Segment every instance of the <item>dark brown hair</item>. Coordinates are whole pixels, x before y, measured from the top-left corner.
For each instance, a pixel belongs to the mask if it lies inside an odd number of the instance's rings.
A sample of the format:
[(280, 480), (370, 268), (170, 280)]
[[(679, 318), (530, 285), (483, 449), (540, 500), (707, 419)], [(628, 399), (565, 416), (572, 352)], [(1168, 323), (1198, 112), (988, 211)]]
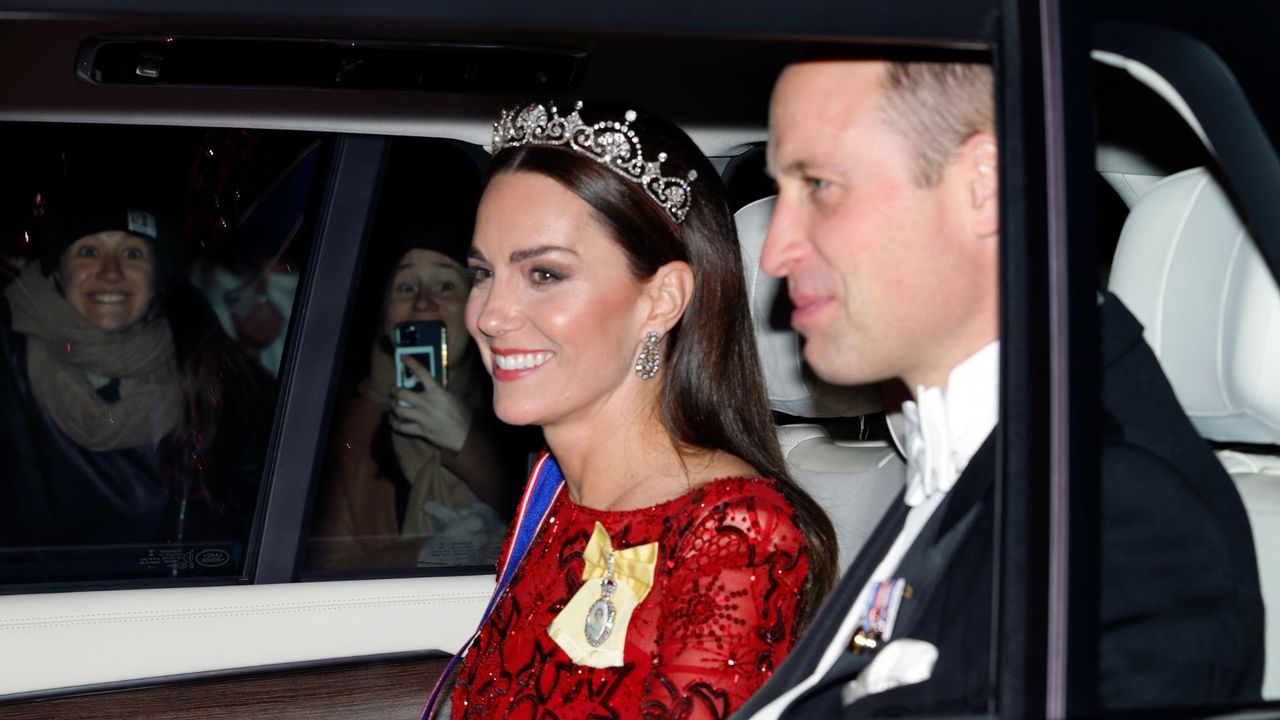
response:
[(833, 585), (836, 572), (834, 529), (823, 511), (790, 477), (780, 451), (769, 407), (746, 294), (741, 253), (734, 223), (718, 173), (687, 134), (669, 122), (641, 109), (608, 102), (591, 102), (580, 111), (584, 122), (620, 121), (627, 109), (636, 109), (638, 118), (629, 125), (643, 144), (644, 155), (667, 153), (661, 172), (668, 177), (685, 177), (689, 170), (696, 171), (690, 208), (682, 223), (677, 223), (636, 182), (625, 178), (587, 156), (560, 146), (526, 146), (505, 149), (496, 155), (490, 176), (518, 171), (538, 173), (556, 180), (590, 205), (629, 259), (630, 272), (640, 281), (648, 278), (669, 261), (684, 261), (692, 267), (696, 286), (682, 318), (668, 331), (660, 402), (662, 419), (669, 434), (682, 446), (725, 451), (751, 464), (761, 475), (770, 477), (795, 510), (795, 518), (806, 539), (810, 571), (801, 616), (802, 628)]

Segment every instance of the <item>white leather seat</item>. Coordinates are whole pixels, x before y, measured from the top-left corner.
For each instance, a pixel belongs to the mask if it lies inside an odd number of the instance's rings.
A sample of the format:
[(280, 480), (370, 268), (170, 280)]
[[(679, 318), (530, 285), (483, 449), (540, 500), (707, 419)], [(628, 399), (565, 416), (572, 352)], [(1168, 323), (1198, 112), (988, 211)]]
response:
[[(821, 425), (814, 423), (780, 425), (778, 435), (784, 457), (794, 479), (826, 510), (836, 530), (841, 569), (847, 568), (905, 482), (905, 463), (892, 445), (882, 441), (863, 441), (834, 437)], [(735, 213), (742, 248), (746, 283), (771, 406), (776, 412), (807, 419), (857, 418), (883, 409), (878, 386), (846, 387), (831, 385), (816, 378), (803, 362), (799, 338), (784, 318), (774, 319), (774, 304), (780, 293), (786, 292), (782, 282), (761, 272), (759, 261), (774, 204), (773, 196), (750, 203)]]
[(1280, 306), (1280, 289), (1226, 194), (1206, 169), (1196, 168), (1169, 176), (1149, 189), (1133, 207), (1121, 234), (1108, 284), (1144, 325), (1144, 336), (1161, 363), (1184, 410), (1203, 436), (1218, 443), (1239, 443), (1253, 446), (1246, 452), (1235, 449), (1218, 451), (1219, 458), (1234, 480), (1248, 511), (1257, 551), (1264, 601), (1267, 607), (1266, 664), (1263, 693), (1267, 699), (1280, 697)]

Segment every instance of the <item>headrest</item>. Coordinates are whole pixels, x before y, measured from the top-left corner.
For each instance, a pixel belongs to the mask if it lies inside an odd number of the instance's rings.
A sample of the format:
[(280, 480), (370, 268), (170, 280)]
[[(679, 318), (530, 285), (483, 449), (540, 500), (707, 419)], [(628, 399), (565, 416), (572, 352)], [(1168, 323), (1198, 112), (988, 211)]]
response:
[(1280, 382), (1276, 382), (1280, 359), (1280, 290), (1227, 195), (1205, 168), (1195, 168), (1168, 177), (1151, 188), (1133, 208), (1123, 228), (1111, 272), (1110, 289), (1121, 298), (1144, 326), (1144, 337), (1160, 361), (1183, 408), (1203, 436), (1214, 441), (1271, 444), (1280, 443)]
[(777, 302), (790, 306), (782, 282), (761, 271), (760, 258), (776, 197), (770, 196), (745, 205), (735, 215), (742, 252), (747, 291), (771, 406), (775, 411), (806, 418), (833, 417), (855, 417), (880, 411), (882, 407), (878, 385), (848, 387), (832, 385), (819, 380), (803, 361), (800, 338), (791, 328), (787, 314), (776, 312)]

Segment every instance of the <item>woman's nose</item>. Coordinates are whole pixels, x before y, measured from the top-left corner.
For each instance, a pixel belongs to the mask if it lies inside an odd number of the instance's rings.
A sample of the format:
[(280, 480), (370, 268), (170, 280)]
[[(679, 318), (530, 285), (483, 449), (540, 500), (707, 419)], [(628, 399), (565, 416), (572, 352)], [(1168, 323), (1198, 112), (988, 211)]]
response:
[(107, 253), (103, 255), (98, 267), (97, 275), (100, 280), (117, 281), (123, 277), (119, 260), (114, 254)]
[(439, 303), (436, 298), (432, 296), (430, 292), (423, 290), (416, 295), (413, 306), (416, 311), (438, 311), (439, 307)]
[(473, 298), (481, 305), (477, 317), (477, 327), (484, 335), (492, 337), (499, 336), (519, 326), (519, 316), (517, 304), (513, 302), (510, 294), (495, 286), (481, 297)]

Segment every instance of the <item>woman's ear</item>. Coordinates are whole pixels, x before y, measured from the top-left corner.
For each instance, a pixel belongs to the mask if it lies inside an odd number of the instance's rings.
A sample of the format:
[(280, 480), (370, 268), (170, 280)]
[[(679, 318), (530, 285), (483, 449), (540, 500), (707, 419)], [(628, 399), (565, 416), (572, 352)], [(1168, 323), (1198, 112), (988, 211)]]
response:
[(681, 318), (691, 299), (695, 285), (693, 271), (687, 263), (682, 261), (672, 261), (660, 267), (646, 283), (646, 292), (651, 302), (649, 314), (645, 324), (665, 335)]

